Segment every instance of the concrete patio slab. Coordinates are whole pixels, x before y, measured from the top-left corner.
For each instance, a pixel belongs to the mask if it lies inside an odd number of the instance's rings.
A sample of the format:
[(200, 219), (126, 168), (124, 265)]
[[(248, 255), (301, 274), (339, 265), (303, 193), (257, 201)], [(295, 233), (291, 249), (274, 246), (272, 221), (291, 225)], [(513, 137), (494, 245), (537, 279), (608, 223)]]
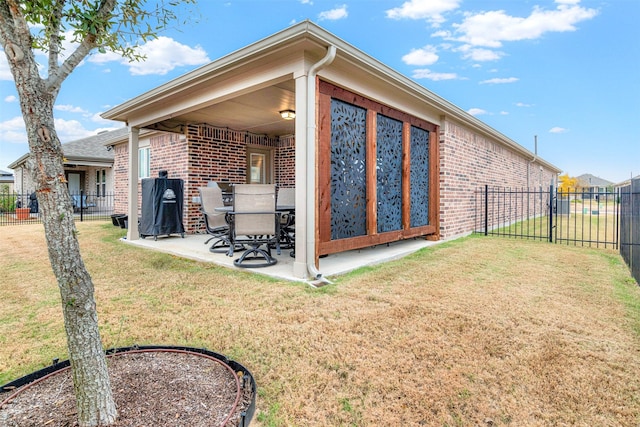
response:
[[(208, 244), (203, 244), (210, 236), (202, 234), (192, 234), (181, 238), (178, 234), (167, 237), (160, 237), (156, 240), (150, 237), (129, 241), (122, 238), (123, 242), (137, 246), (193, 260), (212, 263), (240, 271), (262, 274), (276, 278), (293, 281), (306, 281), (293, 275), (293, 259), (290, 255), (291, 250), (282, 250), (282, 254), (278, 256), (273, 253), (279, 262), (275, 265), (263, 268), (239, 268), (233, 265), (233, 260), (240, 256), (241, 252), (229, 257), (222, 253), (210, 253)], [(441, 243), (422, 239), (410, 239), (361, 249), (332, 254), (320, 259), (319, 270), (325, 278), (329, 278), (340, 275), (364, 266), (373, 265), (400, 258), (415, 252), (422, 248)]]

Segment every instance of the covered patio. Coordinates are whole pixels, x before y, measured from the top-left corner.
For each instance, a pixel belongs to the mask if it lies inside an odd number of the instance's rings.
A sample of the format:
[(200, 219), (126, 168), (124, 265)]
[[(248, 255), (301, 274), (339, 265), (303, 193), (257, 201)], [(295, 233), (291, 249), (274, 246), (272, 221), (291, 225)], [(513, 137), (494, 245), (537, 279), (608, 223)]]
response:
[[(230, 183), (271, 183), (283, 187), (295, 187), (296, 235), (294, 257), (264, 270), (286, 269), (283, 277), (315, 280), (332, 273), (332, 261), (348, 264), (346, 252), (408, 240), (439, 240), (439, 124), (444, 113), (461, 114), (460, 110), (403, 76), (309, 21), (304, 21), (224, 57), (107, 111), (102, 117), (127, 123), (130, 137), (126, 149), (128, 218), (138, 218), (140, 210), (140, 130), (148, 129), (177, 134), (152, 148), (151, 162), (156, 164), (153, 171), (169, 169), (169, 176), (185, 180), (185, 227), (188, 233), (203, 233), (198, 202), (198, 188), (212, 181)], [(128, 242), (140, 239), (136, 221), (129, 221)], [(175, 246), (174, 238), (139, 244)], [(254, 158), (260, 160), (263, 170), (254, 178)], [(188, 246), (197, 253), (198, 242)], [(295, 115), (295, 119), (282, 115), (286, 111)], [(183, 242), (196, 241), (190, 237)]]

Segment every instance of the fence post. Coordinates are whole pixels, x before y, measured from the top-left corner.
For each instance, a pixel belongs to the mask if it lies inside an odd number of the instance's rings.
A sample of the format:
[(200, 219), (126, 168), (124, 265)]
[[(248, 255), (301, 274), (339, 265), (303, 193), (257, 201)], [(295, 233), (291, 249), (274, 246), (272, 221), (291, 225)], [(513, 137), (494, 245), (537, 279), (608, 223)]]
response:
[(80, 197), (79, 201), (80, 207), (80, 222), (84, 221), (83, 220), (83, 216), (84, 200), (84, 192), (82, 189), (80, 192)]
[(550, 244), (551, 243), (553, 243), (553, 217), (554, 207), (553, 194), (554, 190), (553, 185), (549, 185), (549, 210), (548, 214), (549, 218), (549, 235), (548, 235)]
[(621, 194), (621, 189), (622, 188), (618, 187), (615, 194), (614, 208), (615, 222), (614, 249), (620, 249), (620, 225), (619, 221), (621, 210), (621, 198), (620, 200)]
[(484, 233), (486, 237), (488, 234), (488, 185), (485, 185), (485, 200), (484, 219)]

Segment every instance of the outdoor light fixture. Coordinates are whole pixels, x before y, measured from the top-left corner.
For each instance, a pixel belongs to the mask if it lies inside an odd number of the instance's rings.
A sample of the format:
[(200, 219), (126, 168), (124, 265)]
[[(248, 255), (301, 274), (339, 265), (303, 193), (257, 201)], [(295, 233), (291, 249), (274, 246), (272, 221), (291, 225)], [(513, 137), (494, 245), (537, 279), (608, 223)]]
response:
[(279, 112), (282, 118), (286, 120), (293, 120), (295, 117), (295, 111), (291, 110), (283, 110)]

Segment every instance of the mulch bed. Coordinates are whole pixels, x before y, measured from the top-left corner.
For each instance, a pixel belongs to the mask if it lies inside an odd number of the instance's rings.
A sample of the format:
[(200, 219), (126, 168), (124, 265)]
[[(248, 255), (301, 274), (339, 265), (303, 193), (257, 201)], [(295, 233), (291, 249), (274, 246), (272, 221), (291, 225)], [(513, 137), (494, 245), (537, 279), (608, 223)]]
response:
[[(250, 406), (253, 396), (252, 387), (244, 387), (239, 402), (227, 424), (225, 424), (238, 395), (235, 375), (242, 374), (232, 372), (219, 362), (192, 353), (155, 352), (121, 354), (107, 359), (113, 393), (118, 411), (117, 427), (162, 426), (206, 427), (213, 426), (237, 426), (241, 419), (241, 414)], [(78, 427), (74, 392), (70, 369), (68, 369), (27, 388), (0, 409), (0, 425), (10, 427)], [(0, 402), (8, 397), (8, 393), (0, 394)]]

